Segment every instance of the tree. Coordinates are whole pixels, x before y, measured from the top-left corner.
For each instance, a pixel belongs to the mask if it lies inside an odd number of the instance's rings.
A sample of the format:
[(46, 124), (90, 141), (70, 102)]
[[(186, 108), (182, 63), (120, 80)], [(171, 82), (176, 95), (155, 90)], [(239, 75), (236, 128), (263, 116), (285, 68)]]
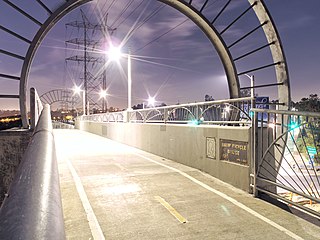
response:
[(144, 104), (142, 103), (135, 105), (132, 107), (133, 110), (142, 109), (144, 108)]
[[(131, 107), (133, 108), (131, 109), (136, 110), (145, 108), (149, 108), (153, 106), (149, 106), (145, 104), (141, 103), (138, 104)], [(164, 103), (160, 103), (162, 104), (158, 104), (154, 106), (155, 108), (160, 107), (168, 106)]]
[(214, 101), (214, 98), (211, 96), (207, 94), (205, 96), (205, 101)]
[(240, 97), (251, 97), (251, 89), (241, 89), (240, 92)]
[(318, 95), (316, 94), (311, 94), (310, 93), (309, 98), (303, 98), (298, 102), (294, 103), (293, 106), (300, 111), (318, 112), (320, 112), (320, 99)]
[[(318, 153), (314, 157), (314, 163), (320, 163), (320, 125), (319, 120), (304, 117), (299, 121), (304, 122), (308, 121), (308, 124), (304, 124), (300, 131), (297, 141), (297, 147), (301, 153), (307, 154), (307, 147), (312, 147), (316, 149)], [(300, 111), (315, 112), (320, 112), (320, 97), (316, 94), (310, 94), (309, 97), (302, 98), (299, 102), (293, 103), (293, 106)]]

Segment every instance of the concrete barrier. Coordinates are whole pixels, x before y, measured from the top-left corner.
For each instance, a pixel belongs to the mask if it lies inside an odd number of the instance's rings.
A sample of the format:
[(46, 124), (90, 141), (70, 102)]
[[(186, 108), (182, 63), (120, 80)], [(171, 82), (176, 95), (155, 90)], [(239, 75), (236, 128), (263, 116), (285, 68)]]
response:
[(170, 124), (149, 124), (127, 123), (102, 123), (83, 121), (81, 122), (76, 122), (76, 128), (102, 136), (143, 150), (163, 157), (198, 169), (234, 186), (248, 192), (250, 191), (249, 183), (251, 148), (251, 144), (250, 127), (238, 127), (226, 126), (204, 125)]

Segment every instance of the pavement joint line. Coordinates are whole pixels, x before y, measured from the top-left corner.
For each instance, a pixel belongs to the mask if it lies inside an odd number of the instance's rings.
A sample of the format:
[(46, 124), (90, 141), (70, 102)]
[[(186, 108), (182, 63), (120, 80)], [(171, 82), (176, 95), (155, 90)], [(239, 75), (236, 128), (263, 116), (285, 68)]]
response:
[(155, 199), (171, 213), (180, 223), (187, 223), (187, 219), (185, 218), (178, 212), (167, 202), (162, 198), (159, 196), (155, 196)]
[(66, 159), (67, 164), (76, 185), (76, 188), (80, 197), (83, 206), (87, 216), (87, 218), (89, 225), (93, 238), (94, 239), (105, 240), (105, 238), (102, 231), (98, 221), (90, 203), (87, 196), (83, 186), (81, 182), (81, 180), (69, 159)]
[(221, 192), (213, 188), (202, 182), (182, 171), (175, 168), (159, 162), (148, 157), (144, 156), (139, 153), (133, 148), (131, 149), (133, 149), (132, 153), (144, 159), (164, 167), (173, 171), (187, 178), (193, 182), (225, 199), (233, 204), (247, 212), (263, 221), (268, 224), (282, 232), (296, 240), (303, 240), (303, 238), (299, 236), (282, 226), (267, 218), (250, 208), (224, 193)]

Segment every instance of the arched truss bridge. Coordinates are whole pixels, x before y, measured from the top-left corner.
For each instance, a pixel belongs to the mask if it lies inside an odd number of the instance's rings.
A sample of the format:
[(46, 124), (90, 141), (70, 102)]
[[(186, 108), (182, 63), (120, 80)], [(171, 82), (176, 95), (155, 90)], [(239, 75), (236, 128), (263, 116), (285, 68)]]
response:
[(40, 96), (40, 99), (43, 104), (47, 104), (51, 105), (55, 103), (60, 102), (64, 103), (69, 104), (74, 108), (76, 103), (77, 104), (80, 100), (80, 97), (71, 90), (67, 89), (54, 89), (56, 90), (52, 90), (45, 93)]

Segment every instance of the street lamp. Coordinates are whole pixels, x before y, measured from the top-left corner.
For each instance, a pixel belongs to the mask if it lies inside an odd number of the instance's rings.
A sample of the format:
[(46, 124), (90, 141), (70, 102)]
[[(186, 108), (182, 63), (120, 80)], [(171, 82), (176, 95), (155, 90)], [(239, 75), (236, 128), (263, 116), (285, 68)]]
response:
[[(131, 105), (132, 107), (132, 100), (131, 102), (132, 94), (132, 79), (131, 60), (131, 55), (130, 48), (127, 55), (128, 63), (127, 75), (128, 87), (128, 110), (132, 110)], [(107, 54), (110, 61), (119, 61), (120, 57), (124, 54), (121, 53), (121, 49), (112, 45), (111, 45), (109, 49), (106, 53)]]
[(148, 106), (152, 106), (153, 108), (155, 105), (155, 97), (151, 97), (151, 95), (148, 100)]
[(102, 89), (101, 90), (99, 94), (100, 95), (100, 99), (102, 99), (102, 112), (106, 112), (107, 108), (106, 103), (105, 105), (107, 93), (107, 91)]
[(80, 95), (81, 91), (82, 93), (82, 99), (83, 111), (83, 115), (86, 115), (86, 111), (85, 96), (85, 90), (83, 90), (79, 87), (81, 86), (74, 86), (74, 93)]
[(128, 58), (128, 110), (132, 110), (131, 106), (132, 106), (131, 100), (132, 96), (131, 89), (132, 91), (132, 79), (131, 62), (131, 52), (129, 48), (128, 55), (127, 54)]
[(229, 105), (226, 105), (223, 112), (224, 116), (224, 121), (226, 121), (230, 112), (231, 109)]
[(107, 52), (108, 57), (110, 61), (117, 61), (121, 58), (122, 52), (121, 54), (121, 49), (119, 47), (111, 46)]
[(250, 83), (251, 95), (251, 99), (252, 97), (251, 102), (251, 108), (253, 108), (254, 104), (254, 94), (255, 96), (254, 87), (254, 82), (255, 80), (254, 75), (253, 75), (243, 74), (250, 79)]

